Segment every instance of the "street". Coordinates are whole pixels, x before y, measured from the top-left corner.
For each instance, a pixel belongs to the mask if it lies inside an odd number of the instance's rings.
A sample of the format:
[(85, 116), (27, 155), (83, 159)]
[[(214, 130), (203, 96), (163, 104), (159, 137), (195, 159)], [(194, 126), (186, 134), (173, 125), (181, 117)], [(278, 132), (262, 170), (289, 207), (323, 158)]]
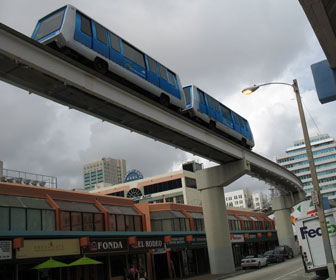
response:
[(319, 277), (314, 274), (316, 273), (305, 273), (301, 258), (297, 257), (290, 260), (286, 260), (285, 262), (277, 264), (273, 264), (263, 268), (259, 269), (250, 269), (243, 271), (237, 271), (236, 275), (222, 278), (221, 279), (249, 280), (253, 279), (257, 279), (259, 280), (263, 279), (272, 280), (301, 280), (299, 279), (319, 280), (328, 279), (325, 277)]

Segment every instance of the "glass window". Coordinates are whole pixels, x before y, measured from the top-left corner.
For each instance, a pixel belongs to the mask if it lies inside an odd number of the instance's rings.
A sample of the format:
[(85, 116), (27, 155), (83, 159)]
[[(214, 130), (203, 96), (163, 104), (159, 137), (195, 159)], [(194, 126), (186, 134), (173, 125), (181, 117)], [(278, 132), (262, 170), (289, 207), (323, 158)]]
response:
[(191, 103), (191, 87), (188, 87), (183, 89), (184, 91), (185, 96), (186, 100), (186, 103), (189, 104)]
[(134, 230), (137, 231), (142, 231), (142, 227), (141, 224), (142, 226), (141, 220), (141, 216), (134, 216)]
[(177, 219), (172, 219), (174, 224), (174, 231), (181, 231), (180, 220), (181, 219), (175, 218)]
[(174, 74), (170, 71), (168, 70), (169, 83), (173, 86), (175, 87), (175, 74)]
[(84, 15), (80, 15), (81, 17), (81, 31), (88, 35), (88, 36), (92, 37), (92, 33), (91, 20), (85, 16)]
[(35, 39), (38, 40), (43, 37), (49, 34), (58, 30), (61, 26), (63, 20), (64, 10), (65, 12), (64, 8), (63, 10), (58, 12), (54, 14), (42, 21), (39, 28)]
[(162, 220), (162, 231), (173, 231), (172, 220), (170, 219), (166, 219)]
[(148, 56), (149, 67), (150, 71), (155, 74), (157, 75), (157, 65), (156, 61), (149, 57)]
[(60, 214), (60, 222), (61, 226), (60, 226), (62, 231), (70, 231), (70, 212), (61, 211)]
[(96, 31), (97, 39), (103, 43), (107, 45), (107, 30), (103, 27), (97, 23), (95, 24), (96, 28)]
[(74, 231), (81, 231), (83, 230), (82, 221), (82, 214), (79, 212), (71, 212), (71, 230)]
[(109, 216), (109, 230), (112, 231), (117, 231), (116, 216), (117, 215), (111, 214)]
[(198, 90), (200, 98), (201, 103), (205, 105), (206, 105), (205, 99), (205, 95), (203, 91), (199, 90)]
[(151, 230), (154, 231), (163, 231), (162, 229), (162, 225), (161, 220), (151, 220)]
[(42, 210), (42, 230), (45, 231), (55, 231), (55, 212), (52, 210)]
[(84, 231), (92, 231), (94, 230), (93, 221), (93, 214), (91, 213), (83, 213), (83, 227)]
[(167, 81), (168, 81), (167, 75), (166, 68), (160, 64), (159, 65), (160, 75), (162, 79), (163, 79)]
[(213, 102), (212, 103), (212, 98), (206, 94), (205, 94), (207, 101), (208, 99), (208, 104), (211, 109), (214, 109)]
[(97, 231), (104, 231), (104, 218), (103, 214), (99, 214), (95, 213), (94, 216), (94, 230)]
[(111, 44), (112, 48), (117, 51), (120, 52), (120, 40), (115, 34), (111, 33), (110, 32), (110, 36)]
[(7, 207), (0, 207), (0, 215), (1, 219), (0, 226), (0, 230), (9, 230), (9, 208)]
[(126, 231), (134, 231), (134, 221), (133, 216), (127, 215), (125, 216), (126, 222)]
[(27, 209), (27, 230), (34, 230), (38, 231), (41, 230), (42, 226), (41, 222), (41, 210), (37, 209)]
[(124, 217), (126, 216), (122, 215), (117, 215), (117, 227), (118, 231), (125, 231), (125, 219)]
[(144, 56), (141, 52), (137, 50), (126, 42), (123, 42), (124, 56), (135, 63), (144, 68), (146, 68), (145, 65)]
[(11, 230), (26, 230), (26, 212), (24, 208), (11, 208)]
[(186, 223), (188, 219), (180, 219), (179, 218), (180, 222), (181, 231), (186, 231)]

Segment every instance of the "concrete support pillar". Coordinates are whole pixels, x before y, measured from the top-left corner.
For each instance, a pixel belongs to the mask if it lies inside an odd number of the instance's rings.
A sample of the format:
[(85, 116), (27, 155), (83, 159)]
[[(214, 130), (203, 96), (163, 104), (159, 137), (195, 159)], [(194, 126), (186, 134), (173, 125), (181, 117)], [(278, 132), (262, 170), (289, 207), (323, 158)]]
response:
[(275, 224), (277, 232), (278, 240), (280, 245), (287, 245), (292, 248), (295, 256), (299, 253), (298, 247), (295, 241), (292, 223), (291, 222), (290, 215), (292, 206), (294, 205), (292, 201), (293, 200), (292, 196), (288, 195), (281, 195), (281, 196), (273, 198), (271, 202), (275, 220)]
[(213, 274), (228, 274), (235, 271), (229, 227), (228, 222), (226, 206), (223, 187), (229, 184), (248, 172), (250, 169), (249, 163), (245, 160), (241, 160), (236, 162), (225, 165), (218, 166), (202, 170), (196, 172), (197, 188), (201, 191), (203, 212), (204, 218), (211, 272)]

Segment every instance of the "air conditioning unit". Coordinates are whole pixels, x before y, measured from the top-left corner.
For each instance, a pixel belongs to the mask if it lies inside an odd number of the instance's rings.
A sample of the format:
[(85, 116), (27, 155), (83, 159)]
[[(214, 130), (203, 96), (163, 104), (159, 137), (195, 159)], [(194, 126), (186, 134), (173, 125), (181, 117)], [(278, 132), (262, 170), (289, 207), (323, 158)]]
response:
[(43, 187), (46, 185), (46, 182), (44, 181), (40, 181), (39, 184), (42, 188)]
[(37, 180), (32, 180), (31, 183), (33, 186), (37, 186), (39, 181)]
[(20, 184), (22, 184), (23, 178), (19, 177), (18, 177), (16, 178), (15, 179), (15, 183)]
[(30, 185), (31, 179), (24, 179), (23, 181), (25, 185)]

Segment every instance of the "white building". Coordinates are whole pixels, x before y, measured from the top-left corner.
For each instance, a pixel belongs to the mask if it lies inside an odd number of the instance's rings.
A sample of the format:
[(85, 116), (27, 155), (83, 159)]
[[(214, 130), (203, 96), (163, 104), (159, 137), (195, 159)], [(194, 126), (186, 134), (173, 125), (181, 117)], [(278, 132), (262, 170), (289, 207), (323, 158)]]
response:
[[(315, 165), (321, 193), (324, 197), (327, 196), (329, 200), (336, 200), (336, 143), (335, 139), (326, 134), (310, 137)], [(304, 140), (301, 139), (294, 142), (294, 147), (289, 147), (286, 151), (286, 155), (278, 156), (276, 159), (277, 163), (291, 171), (299, 177), (303, 183), (304, 189), (308, 196), (310, 196), (313, 189), (311, 175), (305, 147)]]
[(253, 208), (256, 210), (260, 210), (270, 207), (269, 202), (266, 194), (262, 193), (254, 193), (252, 194)]
[(126, 161), (122, 159), (102, 158), (101, 160), (97, 160), (93, 162), (84, 165), (83, 169), (83, 173), (84, 185), (85, 190), (89, 190), (98, 189), (107, 186), (123, 183), (124, 176), (126, 175)]
[(226, 192), (224, 188), (225, 195), (224, 193), (225, 197), (226, 205), (228, 206), (244, 208), (252, 208), (252, 196), (249, 190), (245, 189), (238, 190), (236, 191)]

